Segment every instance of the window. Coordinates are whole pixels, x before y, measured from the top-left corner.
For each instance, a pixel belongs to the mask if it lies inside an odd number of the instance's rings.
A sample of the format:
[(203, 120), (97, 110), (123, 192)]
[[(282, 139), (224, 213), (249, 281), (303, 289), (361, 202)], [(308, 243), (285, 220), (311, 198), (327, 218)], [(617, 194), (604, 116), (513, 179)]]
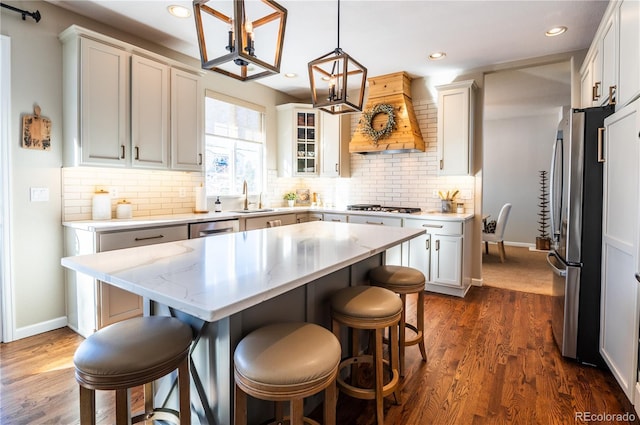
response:
[(205, 183), (208, 196), (229, 195), (238, 195), (242, 193), (243, 181), (247, 181), (249, 192), (255, 193), (263, 191), (264, 170), (265, 166), (264, 153), (264, 108), (236, 99), (209, 92), (207, 92), (205, 104)]

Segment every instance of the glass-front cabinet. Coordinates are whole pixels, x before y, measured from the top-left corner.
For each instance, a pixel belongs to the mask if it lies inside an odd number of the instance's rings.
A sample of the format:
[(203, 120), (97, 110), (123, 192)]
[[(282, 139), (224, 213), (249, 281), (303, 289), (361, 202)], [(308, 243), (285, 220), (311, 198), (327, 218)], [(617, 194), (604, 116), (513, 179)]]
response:
[(277, 106), (278, 114), (278, 165), (279, 175), (283, 177), (302, 176), (311, 177), (319, 175), (320, 141), (319, 127), (320, 111), (313, 109), (311, 105), (294, 103)]
[(296, 164), (294, 172), (297, 175), (312, 174), (316, 174), (317, 166), (318, 141), (317, 122), (317, 116), (318, 112), (314, 110), (308, 111), (297, 110), (295, 113), (295, 123), (296, 141), (297, 149), (295, 153), (296, 157)]

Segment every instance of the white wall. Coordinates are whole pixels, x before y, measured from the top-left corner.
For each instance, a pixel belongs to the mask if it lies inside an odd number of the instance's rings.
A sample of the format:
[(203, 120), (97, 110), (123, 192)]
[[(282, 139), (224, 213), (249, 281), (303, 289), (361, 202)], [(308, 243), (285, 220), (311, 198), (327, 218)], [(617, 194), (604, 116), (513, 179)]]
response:
[(490, 214), (493, 220), (497, 219), (501, 207), (506, 203), (511, 203), (512, 207), (505, 233), (505, 241), (527, 244), (535, 244), (535, 238), (538, 234), (538, 220), (540, 187), (539, 182), (539, 170), (549, 171), (552, 148), (559, 120), (557, 113), (538, 116), (519, 117), (501, 120), (485, 121), (485, 135), (483, 214)]

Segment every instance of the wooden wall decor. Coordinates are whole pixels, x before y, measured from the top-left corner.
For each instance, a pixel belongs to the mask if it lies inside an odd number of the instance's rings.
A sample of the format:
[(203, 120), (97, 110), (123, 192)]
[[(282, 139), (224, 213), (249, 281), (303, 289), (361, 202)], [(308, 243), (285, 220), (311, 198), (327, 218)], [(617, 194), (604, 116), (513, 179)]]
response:
[(22, 119), (22, 147), (24, 148), (42, 150), (51, 150), (51, 120), (40, 116), (41, 109), (38, 105), (34, 105), (34, 115), (27, 114), (23, 114)]

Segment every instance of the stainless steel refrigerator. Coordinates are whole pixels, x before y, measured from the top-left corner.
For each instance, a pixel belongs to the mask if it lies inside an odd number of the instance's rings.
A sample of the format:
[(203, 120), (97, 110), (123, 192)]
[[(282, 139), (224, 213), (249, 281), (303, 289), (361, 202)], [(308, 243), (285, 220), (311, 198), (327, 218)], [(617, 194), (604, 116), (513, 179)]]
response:
[(553, 271), (553, 288), (552, 329), (555, 340), (563, 356), (575, 359), (582, 363), (605, 367), (604, 361), (599, 353), (601, 270), (603, 188), (603, 166), (602, 159), (604, 119), (615, 111), (613, 106), (567, 110), (559, 126), (551, 162), (550, 177), (550, 218), (552, 241), (552, 250), (548, 253), (547, 260)]

